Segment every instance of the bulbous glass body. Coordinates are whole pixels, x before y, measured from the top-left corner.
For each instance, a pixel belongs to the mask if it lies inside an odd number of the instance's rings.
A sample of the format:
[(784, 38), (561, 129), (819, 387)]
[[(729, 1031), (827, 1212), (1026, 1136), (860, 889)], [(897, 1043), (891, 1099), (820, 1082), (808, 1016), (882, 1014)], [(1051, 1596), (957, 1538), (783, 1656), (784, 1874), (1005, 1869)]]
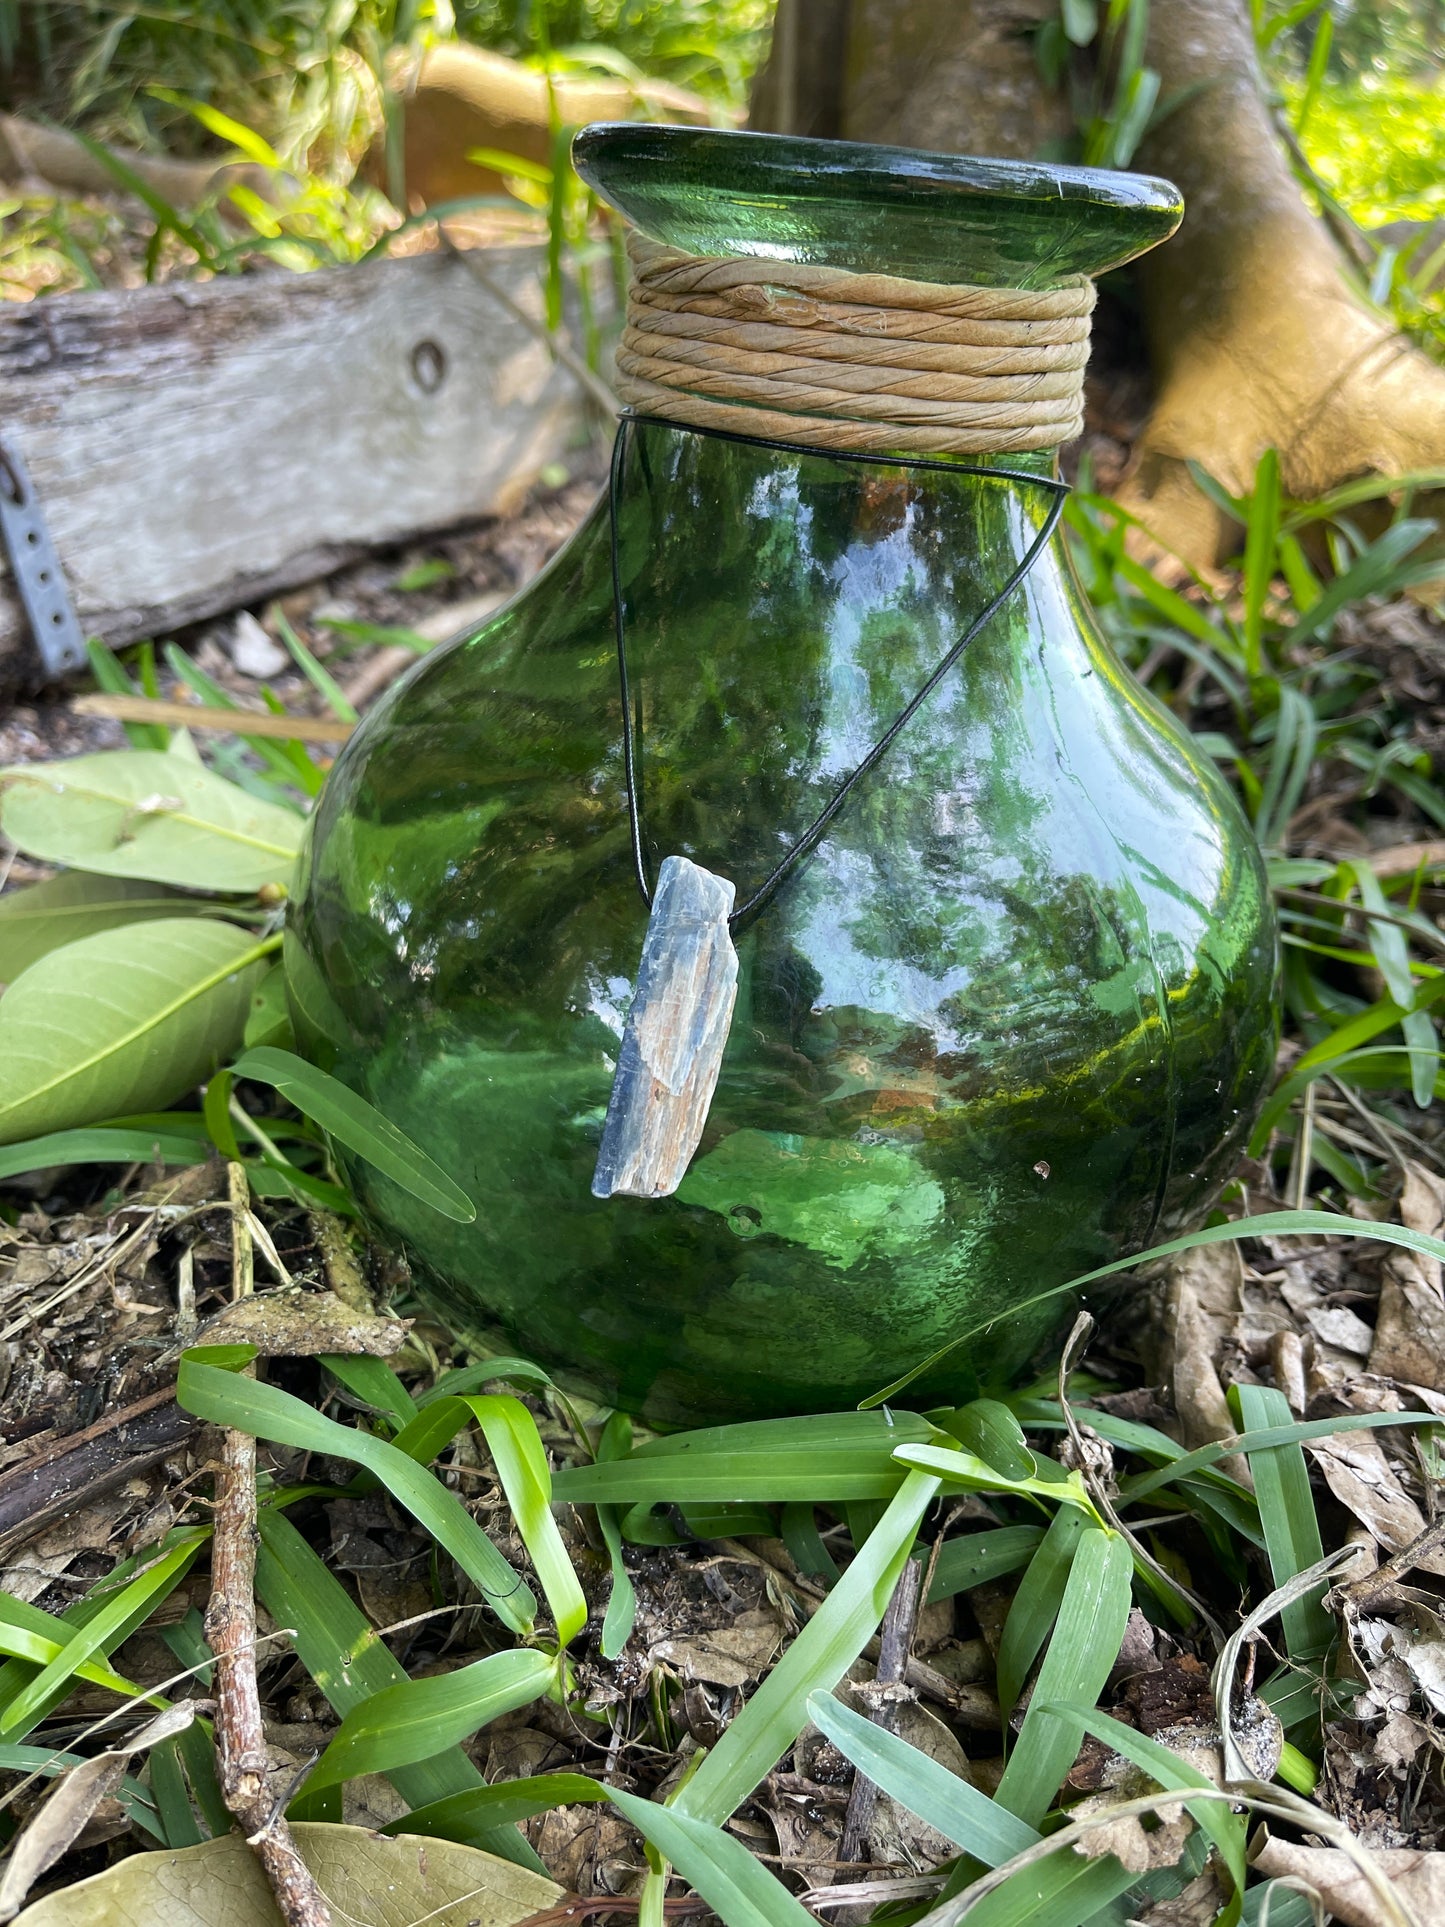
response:
[[(446, 1221), (359, 1162), (349, 1172), (367, 1209), (404, 1242), (425, 1287), (453, 1328), (534, 1357), (586, 1391), (668, 1424), (846, 1407), (961, 1337), (909, 1399), (960, 1398), (1020, 1367), (1057, 1324), (1065, 1281), (1171, 1233), (1204, 1205), (1236, 1158), (1274, 1060), (1276, 941), (1261, 865), (1249, 828), (1211, 762), (1121, 667), (1091, 622), (1057, 537), (739, 945), (738, 1006), (704, 1137), (676, 1197), (596, 1201), (589, 1184), (647, 917), (631, 869), (605, 501), (538, 581), (478, 634), (424, 659), (366, 720), (341, 755), (314, 816), (286, 957), (302, 1045), (378, 1105), (464, 1185), (479, 1207), (471, 1226)], [(620, 556), (648, 862), (677, 851), (737, 883), (740, 901), (765, 876), (1009, 574), (1044, 524), (1049, 492), (1002, 476), (872, 467), (640, 422), (632, 425), (619, 493)], [(1050, 456), (1004, 463), (1051, 474)]]

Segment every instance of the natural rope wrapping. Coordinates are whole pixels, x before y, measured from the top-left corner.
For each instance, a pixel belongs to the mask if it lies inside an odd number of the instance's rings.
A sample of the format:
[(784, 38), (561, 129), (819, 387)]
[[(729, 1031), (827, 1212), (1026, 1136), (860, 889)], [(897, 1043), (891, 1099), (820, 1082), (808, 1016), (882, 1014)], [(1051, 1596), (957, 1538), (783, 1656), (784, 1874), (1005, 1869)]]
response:
[(982, 453), (1050, 449), (1077, 436), (1083, 426), (1083, 380), (1096, 289), (1085, 276), (1043, 291), (929, 283), (790, 262), (696, 256), (662, 246), (634, 232), (627, 237), (632, 269), (626, 325), (617, 357), (617, 390), (626, 404), (677, 423), (852, 452)]

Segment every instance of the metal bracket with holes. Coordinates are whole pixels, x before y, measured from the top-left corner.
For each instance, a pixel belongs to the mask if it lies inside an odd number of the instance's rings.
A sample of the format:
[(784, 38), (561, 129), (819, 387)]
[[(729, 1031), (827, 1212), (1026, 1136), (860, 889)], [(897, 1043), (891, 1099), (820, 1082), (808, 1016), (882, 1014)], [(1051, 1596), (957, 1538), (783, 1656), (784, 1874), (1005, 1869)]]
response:
[(62, 567), (27, 470), (13, 442), (0, 435), (0, 525), (16, 585), (47, 675), (56, 678), (85, 666), (87, 658), (83, 635), (72, 606)]

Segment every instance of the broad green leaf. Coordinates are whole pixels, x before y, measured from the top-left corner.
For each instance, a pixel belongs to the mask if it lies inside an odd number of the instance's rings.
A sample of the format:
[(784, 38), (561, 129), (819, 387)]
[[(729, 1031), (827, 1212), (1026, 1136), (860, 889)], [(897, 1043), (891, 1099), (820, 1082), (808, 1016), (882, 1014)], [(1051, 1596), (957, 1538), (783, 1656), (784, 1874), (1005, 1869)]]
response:
[[(344, 1718), (371, 1695), (405, 1682), (408, 1677), (349, 1595), (285, 1516), (272, 1505), (258, 1511), (259, 1545), (256, 1574), (257, 1593), (276, 1622), (293, 1630), (297, 1655), (336, 1712)], [(404, 1799), (418, 1807), (429, 1807), (459, 1794), (486, 1790), (480, 1772), (462, 1749), (454, 1745), (416, 1763), (395, 1767), (387, 1776)], [(534, 1852), (513, 1825), (481, 1816), (465, 1831), (448, 1835), (537, 1871), (544, 1870)]]
[(340, 1728), (306, 1781), (308, 1794), (374, 1771), (384, 1773), (423, 1761), (471, 1736), (494, 1719), (543, 1697), (557, 1681), (557, 1661), (538, 1651), (519, 1649), (494, 1654), (448, 1673), (403, 1681), (369, 1696), (344, 1717)]
[(664, 1858), (671, 1863), (728, 1927), (815, 1927), (814, 1918), (738, 1838), (681, 1810), (612, 1789), (610, 1800)]
[(292, 1024), (287, 999), (284, 967), (277, 961), (265, 975), (256, 989), (247, 1016), (243, 1039), (244, 1046), (249, 1049), (267, 1046), (289, 1049), (293, 1040)]
[(206, 1144), (194, 1138), (138, 1130), (99, 1127), (57, 1132), (0, 1148), (0, 1179), (62, 1165), (151, 1163), (182, 1165), (203, 1163), (209, 1153)]
[(289, 1051), (265, 1046), (246, 1051), (232, 1067), (235, 1077), (263, 1082), (277, 1089), (332, 1136), (372, 1164), (393, 1182), (455, 1222), (471, 1223), (477, 1210), (465, 1192), (423, 1151), (369, 1103), (334, 1078)]
[(277, 1387), (240, 1376), (235, 1369), (222, 1369), (194, 1351), (182, 1353), (177, 1386), (178, 1404), (206, 1420), (298, 1449), (351, 1459), (371, 1472), (460, 1565), (507, 1627), (523, 1638), (532, 1634), (536, 1602), (528, 1587), (498, 1551), (460, 1500), (405, 1452), (363, 1430), (342, 1425)]
[(808, 1723), (807, 1698), (813, 1691), (833, 1689), (880, 1624), (924, 1513), (938, 1491), (938, 1479), (920, 1472), (909, 1472), (880, 1522), (844, 1575), (678, 1795), (674, 1806), (692, 1817), (721, 1825), (764, 1777)]
[[(1300, 1572), (1324, 1559), (1324, 1550), (1306, 1462), (1299, 1442), (1252, 1448), (1247, 1453), (1275, 1586), (1280, 1588)], [(1325, 1582), (1318, 1588), (1283, 1608), (1280, 1617), (1288, 1651), (1295, 1661), (1319, 1657), (1329, 1649), (1335, 1634), (1335, 1623), (1322, 1604)], [(1229, 1406), (1245, 1433), (1293, 1424), (1293, 1415), (1284, 1394), (1271, 1387), (1235, 1384), (1228, 1389)]]
[(1020, 1732), (996, 1793), (997, 1800), (1033, 1827), (1041, 1824), (1078, 1752), (1078, 1728), (1043, 1709), (1054, 1700), (1070, 1700), (1092, 1705), (1098, 1698), (1118, 1657), (1130, 1608), (1133, 1559), (1125, 1539), (1096, 1527), (1085, 1527), (1076, 1547), (1055, 1625)]
[(138, 881), (69, 872), (0, 896), (0, 985), (12, 984), (27, 967), (44, 955), (71, 942), (122, 925), (160, 917), (172, 919), (211, 907)]
[(898, 1490), (902, 1474), (891, 1455), (900, 1444), (952, 1443), (926, 1420), (910, 1413), (868, 1412), (752, 1422), (698, 1430), (649, 1441), (621, 1460), (559, 1470), (553, 1483), (556, 1498), (574, 1503), (638, 1504), (799, 1500), (818, 1503), (889, 1498)]
[(850, 1709), (830, 1694), (814, 1693), (806, 1704), (811, 1721), (861, 1773), (888, 1795), (984, 1865), (995, 1868), (1037, 1842), (1041, 1835), (1033, 1828), (926, 1754)]
[(1000, 1639), (997, 1660), (997, 1688), (1001, 1708), (1006, 1718), (1016, 1702), (1027, 1674), (1056, 1622), (1074, 1555), (1086, 1524), (1082, 1514), (1073, 1508), (1060, 1508), (1029, 1565), (1011, 1603)]
[(200, 765), (173, 753), (146, 750), (105, 752), (45, 765), (23, 766), (0, 771), (0, 828), (28, 855), (109, 876), (137, 878), (199, 890), (248, 894), (268, 885), (285, 885), (290, 880), (304, 825), (294, 813), (255, 798)]
[(119, 1114), (163, 1107), (205, 1078), (238, 1043), (264, 957), (280, 938), (260, 942), (227, 922), (175, 919), (141, 923), (98, 933), (43, 956), (13, 983), (0, 1001), (0, 1143), (90, 1124)]
[(24, 1727), (56, 1689), (67, 1682), (139, 1608), (149, 1609), (172, 1591), (210, 1536), (209, 1528), (197, 1528), (178, 1534), (172, 1547), (111, 1596), (85, 1626), (78, 1627), (61, 1650), (0, 1714), (0, 1735), (9, 1735)]
[[(512, 1927), (557, 1908), (566, 1891), (548, 1878), (448, 1841), (385, 1837), (362, 1827), (301, 1823), (293, 1828), (296, 1846), (329, 1902), (334, 1923), (370, 1927), (462, 1927)], [(272, 1927), (281, 1919), (262, 1864), (238, 1831), (182, 1850), (133, 1854), (97, 1875), (41, 1898), (17, 1917), (17, 1927)]]
[[(935, 1563), (928, 1598), (931, 1603), (983, 1585), (1030, 1564), (1045, 1536), (1042, 1526), (1022, 1525), (962, 1534), (943, 1543)], [(1068, 1508), (1056, 1516), (1074, 1518), (1082, 1524), (1081, 1514)]]

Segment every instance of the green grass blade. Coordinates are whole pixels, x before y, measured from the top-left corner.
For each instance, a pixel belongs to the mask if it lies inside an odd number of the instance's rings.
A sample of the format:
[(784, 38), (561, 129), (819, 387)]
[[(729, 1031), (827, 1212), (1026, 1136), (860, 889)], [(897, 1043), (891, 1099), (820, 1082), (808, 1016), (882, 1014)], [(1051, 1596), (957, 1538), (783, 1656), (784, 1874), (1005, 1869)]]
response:
[(721, 1825), (764, 1777), (808, 1723), (807, 1698), (813, 1691), (833, 1689), (880, 1624), (924, 1513), (939, 1489), (936, 1477), (911, 1471), (884, 1516), (841, 1579), (678, 1796), (675, 1806), (692, 1817)]
[[(599, 1505), (596, 1509), (597, 1520), (608, 1552), (612, 1583), (601, 1635), (601, 1649), (604, 1659), (614, 1659), (621, 1653), (632, 1633), (636, 1616), (636, 1594), (625, 1560), (618, 1512), (613, 1506)], [(626, 1413), (614, 1412), (603, 1427), (597, 1450), (597, 1461), (606, 1462), (625, 1456), (631, 1448), (632, 1434), (631, 1420)]]
[(1261, 457), (1256, 470), (1255, 483), (1248, 509), (1244, 563), (1244, 634), (1247, 672), (1252, 679), (1262, 674), (1263, 666), (1264, 609), (1274, 573), (1280, 514), (1279, 461), (1277, 451), (1270, 447)]
[(811, 1721), (863, 1775), (889, 1796), (983, 1864), (994, 1868), (1036, 1843), (1040, 1836), (1036, 1830), (918, 1749), (850, 1709), (828, 1693), (814, 1693), (806, 1704)]
[(1095, 1527), (1086, 1527), (1076, 1545), (1057, 1620), (1018, 1739), (997, 1790), (996, 1800), (1034, 1827), (1041, 1823), (1079, 1751), (1077, 1729), (1043, 1709), (1057, 1699), (1095, 1703), (1117, 1659), (1129, 1613), (1132, 1587), (1132, 1555), (1123, 1538)]
[(609, 1790), (590, 1777), (577, 1773), (559, 1772), (475, 1787), (422, 1806), (381, 1828), (389, 1836), (404, 1833), (449, 1839), (459, 1843), (484, 1847), (497, 1829), (564, 1805), (607, 1803)]
[(1039, 1469), (1025, 1439), (1019, 1420), (1007, 1405), (998, 1400), (983, 1398), (974, 1401), (955, 1412), (946, 1426), (963, 1447), (1010, 1480), (1021, 1481), (1035, 1477)]
[(336, 716), (342, 720), (354, 724), (359, 720), (357, 712), (334, 679), (301, 640), (278, 604), (272, 604), (269, 612), (283, 643), (303, 673)]
[(489, 1384), (503, 1380), (535, 1387), (551, 1386), (552, 1380), (544, 1369), (528, 1360), (510, 1357), (497, 1357), (479, 1361), (475, 1364), (443, 1373), (433, 1386), (418, 1395), (416, 1401), (418, 1408), (423, 1409), (440, 1398), (465, 1395), (482, 1390)]
[(0, 1735), (14, 1735), (36, 1716), (47, 1700), (74, 1675), (137, 1611), (148, 1611), (173, 1590), (210, 1536), (209, 1528), (196, 1528), (182, 1534), (169, 1550), (112, 1595), (88, 1623), (76, 1630), (60, 1651), (0, 1715)]
[[(1262, 1214), (1199, 1230), (1097, 1268), (1058, 1287), (1036, 1294), (1014, 1306), (1008, 1315), (1015, 1319), (1032, 1306), (1076, 1291), (1103, 1279), (1177, 1253), (1218, 1243), (1260, 1236), (1307, 1235), (1362, 1237), (1416, 1251), (1445, 1262), (1445, 1243), (1403, 1225), (1350, 1219), (1340, 1214), (1311, 1210)], [(994, 1320), (985, 1319), (920, 1361), (907, 1372), (861, 1402), (861, 1411), (871, 1411), (887, 1403), (940, 1361), (988, 1330)], [(1445, 996), (1445, 979), (1437, 980)], [(788, 1492), (785, 1497), (808, 1496)]]
[(977, 1902), (965, 1915), (969, 1927), (1038, 1927), (1078, 1927), (1082, 1921), (1092, 1927), (1093, 1917), (1136, 1883), (1139, 1877), (1125, 1870), (1112, 1854), (1090, 1860), (1066, 1848), (1022, 1868)]
[(344, 1355), (321, 1355), (318, 1360), (347, 1390), (388, 1419), (397, 1433), (418, 1417), (418, 1408), (406, 1388), (381, 1358), (348, 1354)]
[(369, 1696), (344, 1716), (341, 1726), (307, 1780), (306, 1792), (312, 1794), (368, 1773), (385, 1773), (423, 1761), (471, 1736), (494, 1719), (542, 1698), (557, 1680), (557, 1661), (540, 1652), (522, 1649), (497, 1653), (445, 1674), (407, 1680)]
[(1359, 1413), (1314, 1421), (1294, 1421), (1246, 1431), (1196, 1449), (1147, 1473), (1132, 1475), (1121, 1483), (1121, 1491), (1129, 1503), (1136, 1503), (1164, 1485), (1215, 1465), (1221, 1458), (1330, 1436), (1356, 1429), (1372, 1429), (1384, 1426), (1439, 1425), (1439, 1415), (1425, 1411)]
[[(344, 1717), (371, 1695), (405, 1682), (408, 1677), (353, 1600), (284, 1515), (273, 1506), (265, 1506), (258, 1514), (257, 1593), (276, 1622), (293, 1630), (297, 1655), (336, 1712)], [(482, 1775), (460, 1747), (454, 1746), (421, 1761), (397, 1767), (387, 1775), (402, 1798), (421, 1808), (483, 1787)], [(478, 1821), (466, 1842), (542, 1873), (542, 1863), (513, 1825)], [(230, 1823), (223, 1807), (222, 1832)]]
[[(133, 695), (139, 693), (136, 685), (107, 644), (97, 637), (90, 637), (86, 645), (91, 670), (99, 689), (110, 694)], [(135, 749), (151, 749), (164, 752), (170, 747), (171, 733), (169, 728), (157, 724), (125, 723), (121, 726), (128, 742)]]
[(492, 1454), (512, 1514), (554, 1618), (559, 1645), (565, 1646), (580, 1632), (588, 1617), (588, 1606), (574, 1568), (551, 1512), (552, 1478), (536, 1423), (525, 1406), (511, 1395), (469, 1396), (456, 1402), (476, 1418)]
[[(1308, 1469), (1301, 1446), (1296, 1441), (1247, 1450), (1275, 1587), (1283, 1586), (1299, 1572), (1321, 1561), (1324, 1553)], [(1322, 1605), (1325, 1583), (1318, 1588), (1282, 1609), (1281, 1622), (1290, 1656), (1297, 1660), (1317, 1658), (1329, 1650), (1336, 1626)], [(1237, 1384), (1230, 1387), (1228, 1397), (1232, 1412), (1246, 1433), (1293, 1423), (1293, 1415), (1283, 1394), (1271, 1387)]]
[[(20, 1772), (48, 1779), (57, 1778), (71, 1767), (81, 1764), (84, 1756), (69, 1752), (58, 1752), (48, 1747), (13, 1743), (0, 1745), (0, 1772)], [(113, 1794), (135, 1824), (163, 1844), (167, 1844), (151, 1794), (140, 1782), (127, 1775)]]
[(205, 1837), (195, 1815), (178, 1755), (178, 1741), (173, 1738), (149, 1751), (147, 1780), (162, 1830), (162, 1844), (171, 1848), (182, 1848), (200, 1844)]
[(232, 1067), (234, 1076), (270, 1084), (339, 1142), (368, 1161), (395, 1184), (456, 1222), (473, 1223), (477, 1212), (470, 1198), (433, 1160), (375, 1108), (341, 1082), (290, 1052), (264, 1046), (245, 1052)]
[(428, 1463), (473, 1419), (483, 1432), (519, 1532), (528, 1551), (556, 1622), (559, 1642), (565, 1646), (586, 1622), (589, 1608), (551, 1513), (552, 1476), (535, 1422), (521, 1401), (508, 1394), (446, 1398), (427, 1404), (396, 1436), (394, 1447), (416, 1461)]
[(460, 1565), (501, 1620), (519, 1637), (531, 1636), (537, 1604), (530, 1590), (494, 1546), (458, 1498), (405, 1453), (367, 1432), (339, 1424), (278, 1388), (205, 1362), (203, 1353), (192, 1351), (182, 1355), (176, 1396), (182, 1407), (213, 1423), (238, 1429), (272, 1442), (352, 1460), (368, 1469)]
[(728, 1927), (815, 1927), (814, 1917), (736, 1837), (683, 1811), (613, 1789), (610, 1800), (665, 1859), (671, 1863)]
[(748, 1501), (830, 1503), (891, 1498), (898, 1491), (903, 1473), (891, 1459), (896, 1446), (948, 1440), (927, 1421), (913, 1414), (870, 1412), (749, 1423), (699, 1430), (649, 1442), (621, 1460), (560, 1470), (554, 1482), (555, 1497), (575, 1503), (655, 1504)]
[(153, 1163), (188, 1165), (206, 1162), (207, 1147), (197, 1140), (161, 1133), (91, 1127), (51, 1133), (0, 1148), (0, 1179), (61, 1165)]
[(1015, 1704), (1026, 1676), (1056, 1622), (1077, 1546), (1087, 1523), (1082, 1514), (1070, 1507), (1059, 1510), (1041, 1541), (1016, 1592), (1003, 1626), (997, 1659), (997, 1691), (1005, 1720)]
[(794, 1501), (782, 1506), (779, 1530), (788, 1552), (801, 1575), (817, 1579), (830, 1588), (840, 1578), (840, 1571), (818, 1530), (813, 1505), (802, 1501)]
[[(928, 1596), (928, 1604), (997, 1580), (1029, 1564), (1036, 1554), (1045, 1535), (1043, 1527), (1022, 1525), (969, 1533), (945, 1542), (938, 1553)], [(1057, 1517), (1071, 1516), (1082, 1521), (1079, 1514), (1069, 1508)]]

